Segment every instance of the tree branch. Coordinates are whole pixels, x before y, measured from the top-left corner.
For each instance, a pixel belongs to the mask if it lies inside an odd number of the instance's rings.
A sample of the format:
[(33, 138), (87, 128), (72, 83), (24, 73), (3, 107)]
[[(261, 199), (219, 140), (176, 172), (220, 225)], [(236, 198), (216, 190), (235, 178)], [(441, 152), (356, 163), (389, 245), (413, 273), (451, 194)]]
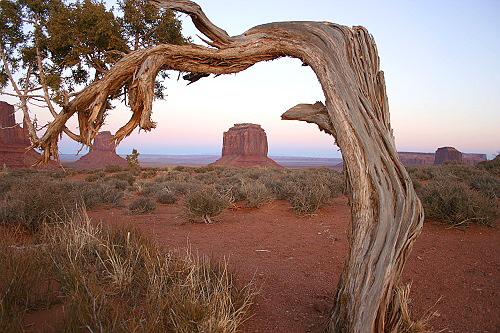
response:
[(299, 104), (293, 107), (281, 115), (282, 120), (298, 120), (317, 124), (320, 130), (325, 132), (335, 137), (334, 130), (333, 126), (330, 120), (326, 106), (321, 102), (319, 101), (314, 104)]
[(161, 8), (169, 9), (178, 11), (189, 15), (197, 29), (210, 39), (213, 41), (209, 45), (220, 48), (229, 44), (233, 41), (234, 38), (229, 36), (227, 32), (213, 24), (206, 16), (201, 7), (192, 1), (182, 0), (149, 0), (149, 2)]

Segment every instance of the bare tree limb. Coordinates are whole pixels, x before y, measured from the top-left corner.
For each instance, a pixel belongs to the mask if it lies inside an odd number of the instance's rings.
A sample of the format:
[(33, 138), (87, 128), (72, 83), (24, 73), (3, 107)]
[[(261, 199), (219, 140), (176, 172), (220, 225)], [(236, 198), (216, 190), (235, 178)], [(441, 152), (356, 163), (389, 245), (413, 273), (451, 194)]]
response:
[(88, 86), (75, 96), (49, 126), (45, 134), (38, 142), (45, 160), (53, 156), (57, 157), (57, 141), (66, 121), (77, 112), (82, 143), (89, 144), (102, 124), (108, 99), (125, 85), (130, 86), (130, 104), (133, 116), (115, 135), (117, 143), (137, 127), (150, 131), (156, 124), (151, 120), (154, 80), (160, 69), (170, 69), (182, 72), (225, 74), (239, 72), (259, 62), (286, 56), (298, 58), (315, 72), (325, 94), (325, 104), (299, 105), (284, 113), (284, 118), (313, 122), (334, 136), (343, 154), (352, 219), (349, 229), (349, 247), (328, 326), (328, 332), (399, 332), (402, 326), (401, 309), (405, 306), (397, 292), (404, 264), (414, 241), (420, 232), (423, 220), (422, 206), (414, 191), (410, 177), (399, 160), (391, 127), (383, 73), (380, 69), (376, 46), (372, 36), (362, 27), (350, 27), (324, 22), (281, 22), (257, 26), (238, 36), (230, 37), (221, 29), (212, 24), (197, 5), (189, 1), (153, 1), (162, 7), (178, 10), (190, 15), (200, 31), (213, 41), (217, 49), (193, 45), (162, 45), (132, 52), (123, 58), (99, 80)]
[(183, 0), (176, 0), (172, 1), (164, 0), (151, 0), (149, 1), (158, 7), (168, 9), (175, 10), (189, 15), (197, 29), (210, 39), (212, 40), (212, 43), (206, 42), (213, 46), (219, 48), (232, 43), (233, 37), (228, 36), (227, 32), (213, 24), (206, 16), (199, 5), (191, 1)]
[(324, 131), (329, 134), (335, 136), (333, 127), (330, 120), (326, 106), (321, 102), (318, 101), (314, 104), (299, 104), (288, 110), (281, 116), (282, 120), (299, 120), (304, 121), (309, 123), (313, 123), (317, 124), (320, 130)]

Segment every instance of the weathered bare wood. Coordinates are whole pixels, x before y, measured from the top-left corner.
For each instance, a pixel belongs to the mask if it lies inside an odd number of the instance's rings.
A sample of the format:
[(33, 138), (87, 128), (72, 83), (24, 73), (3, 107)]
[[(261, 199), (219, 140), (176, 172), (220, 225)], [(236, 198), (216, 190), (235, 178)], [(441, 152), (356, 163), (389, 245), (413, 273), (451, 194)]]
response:
[(319, 101), (314, 104), (299, 104), (288, 110), (281, 116), (282, 120), (299, 120), (304, 121), (309, 123), (313, 123), (317, 124), (320, 130), (332, 135), (335, 137), (333, 127), (330, 120), (327, 109), (322, 102)]
[(132, 117), (117, 133), (115, 138), (118, 142), (138, 126), (146, 130), (154, 127), (151, 117), (154, 78), (160, 69), (171, 69), (184, 72), (226, 74), (241, 71), (258, 62), (286, 56), (298, 58), (309, 65), (320, 81), (325, 97), (326, 104), (300, 105), (285, 113), (285, 118), (313, 122), (334, 136), (343, 156), (348, 186), (348, 194), (352, 217), (348, 237), (350, 244), (328, 326), (328, 332), (397, 332), (401, 327), (401, 298), (397, 292), (402, 270), (413, 243), (422, 228), (423, 211), (408, 174), (398, 159), (391, 127), (383, 73), (379, 67), (379, 60), (373, 37), (362, 27), (348, 27), (325, 22), (285, 22), (262, 25), (251, 29), (239, 36), (230, 37), (208, 21), (199, 7), (188, 1), (154, 1), (163, 7), (177, 9), (188, 13), (218, 49), (192, 45), (163, 45), (133, 52), (124, 57), (99, 81), (89, 86), (69, 102), (39, 141), (39, 145), (44, 151), (44, 159), (57, 155), (57, 140), (67, 120), (73, 113), (78, 113), (81, 139), (88, 145), (103, 123), (105, 105), (110, 97), (125, 84), (130, 85)]
[(217, 47), (221, 47), (231, 43), (232, 39), (227, 33), (227, 32), (213, 24), (206, 16), (199, 5), (191, 1), (183, 0), (163, 1), (165, 0), (150, 0), (150, 2), (161, 8), (175, 10), (190, 15), (196, 28), (211, 40), (212, 42), (204, 40), (206, 42), (210, 45)]

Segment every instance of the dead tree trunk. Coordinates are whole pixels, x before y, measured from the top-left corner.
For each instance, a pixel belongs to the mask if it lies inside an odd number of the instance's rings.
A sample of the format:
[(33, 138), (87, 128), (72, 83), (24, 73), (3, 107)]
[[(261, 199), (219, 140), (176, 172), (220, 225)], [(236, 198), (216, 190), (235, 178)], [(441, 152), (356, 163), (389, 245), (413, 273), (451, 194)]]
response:
[(383, 73), (379, 68), (379, 60), (373, 37), (362, 27), (349, 27), (323, 22), (293, 22), (273, 23), (255, 27), (241, 35), (230, 37), (225, 31), (210, 23), (197, 4), (183, 0), (171, 1), (153, 0), (156, 5), (190, 14), (196, 27), (209, 38), (211, 47), (191, 45), (161, 45), (149, 49), (136, 51), (126, 56), (111, 69), (103, 79), (90, 85), (71, 101), (48, 128), (44, 136), (34, 145), (44, 150), (44, 158), (57, 157), (57, 140), (66, 122), (74, 113), (78, 113), (80, 136), (84, 142), (90, 143), (104, 121), (106, 101), (126, 83), (130, 86), (130, 103), (133, 113), (132, 118), (117, 133), (115, 138), (118, 143), (136, 127), (148, 130), (156, 126), (151, 120), (154, 80), (160, 68), (187, 72), (225, 74), (239, 72), (260, 61), (287, 56), (298, 58), (311, 67), (320, 81), (327, 103), (301, 104), (284, 113), (283, 119), (295, 119), (315, 123), (322, 129), (334, 136), (342, 152), (347, 178), (352, 219), (349, 231), (349, 250), (339, 284), (327, 331), (332, 332), (397, 332), (401, 330), (401, 301), (396, 291), (405, 261), (422, 226), (423, 212), (407, 172), (399, 161), (391, 128)]

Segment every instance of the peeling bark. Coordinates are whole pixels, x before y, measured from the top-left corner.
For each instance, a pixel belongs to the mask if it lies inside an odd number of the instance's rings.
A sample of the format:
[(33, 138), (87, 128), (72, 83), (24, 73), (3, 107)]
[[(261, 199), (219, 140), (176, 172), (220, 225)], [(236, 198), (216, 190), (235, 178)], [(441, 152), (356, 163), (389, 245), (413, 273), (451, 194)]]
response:
[(223, 30), (212, 24), (197, 5), (189, 1), (171, 1), (153, 0), (156, 5), (189, 14), (200, 31), (210, 39), (212, 47), (189, 45), (162, 45), (132, 52), (123, 58), (99, 81), (92, 84), (71, 100), (50, 126), (38, 143), (46, 160), (52, 156), (57, 157), (57, 139), (70, 116), (78, 112), (80, 136), (84, 143), (89, 144), (103, 123), (105, 106), (109, 98), (125, 84), (130, 86), (132, 117), (116, 134), (115, 139), (118, 143), (136, 127), (149, 130), (156, 126), (151, 119), (154, 79), (161, 68), (185, 72), (224, 74), (240, 72), (258, 62), (286, 56), (298, 58), (311, 67), (321, 84), (326, 103), (301, 104), (284, 113), (283, 119), (295, 119), (316, 123), (320, 129), (334, 136), (342, 152), (347, 177), (349, 201), (352, 215), (348, 238), (350, 244), (328, 326), (328, 332), (397, 332), (401, 330), (401, 309), (404, 305), (397, 290), (404, 265), (413, 243), (422, 228), (423, 211), (408, 174), (398, 158), (389, 118), (389, 112), (383, 72), (379, 70), (379, 59), (373, 38), (364, 27), (348, 27), (326, 22), (284, 22), (267, 24), (255, 27), (240, 35), (231, 37)]

